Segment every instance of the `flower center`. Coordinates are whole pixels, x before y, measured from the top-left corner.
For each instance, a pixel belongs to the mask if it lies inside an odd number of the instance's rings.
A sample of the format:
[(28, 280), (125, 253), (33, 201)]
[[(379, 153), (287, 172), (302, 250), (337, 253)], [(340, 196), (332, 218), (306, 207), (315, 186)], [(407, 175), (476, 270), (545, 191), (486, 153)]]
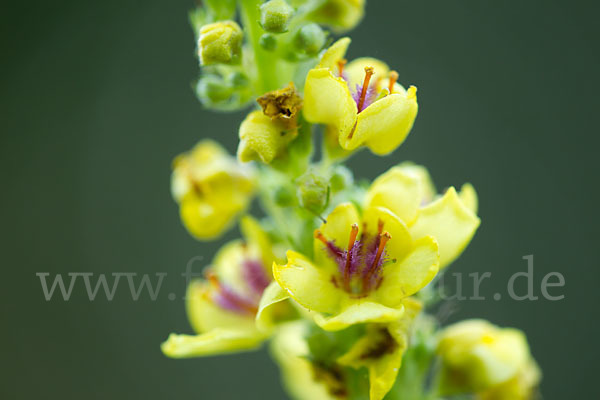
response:
[(383, 278), (382, 273), (383, 268), (388, 261), (395, 262), (387, 257), (386, 246), (391, 238), (390, 232), (383, 231), (384, 223), (380, 219), (377, 234), (369, 234), (364, 223), (362, 233), (358, 239), (359, 229), (357, 223), (351, 226), (347, 249), (341, 249), (332, 241), (327, 239), (319, 230), (315, 230), (315, 237), (325, 245), (324, 249), (330, 257), (334, 259), (339, 268), (339, 276), (333, 276), (332, 281), (336, 286), (341, 287), (347, 292), (360, 297), (364, 296), (380, 285)]
[(269, 284), (270, 280), (266, 274), (263, 267), (262, 262), (251, 259), (245, 259), (241, 264), (242, 269), (241, 273), (247, 290), (245, 290), (241, 294), (241, 290), (237, 290), (221, 281), (214, 272), (210, 271), (206, 274), (212, 288), (211, 295), (211, 299), (215, 304), (224, 309), (240, 314), (253, 316), (257, 313), (260, 300), (263, 292)]

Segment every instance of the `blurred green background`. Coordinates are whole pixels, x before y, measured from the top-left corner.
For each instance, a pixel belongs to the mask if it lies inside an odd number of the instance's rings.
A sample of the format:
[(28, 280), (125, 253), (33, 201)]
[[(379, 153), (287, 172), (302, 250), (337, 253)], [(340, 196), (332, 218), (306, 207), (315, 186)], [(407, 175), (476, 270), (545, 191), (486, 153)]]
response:
[[(166, 293), (183, 293), (183, 281), (179, 276), (190, 258), (201, 255), (209, 261), (217, 245), (197, 243), (184, 232), (169, 192), (170, 161), (204, 136), (219, 140), (233, 153), (237, 144), (237, 128), (244, 114), (225, 115), (203, 111), (190, 87), (198, 72), (192, 32), (186, 20), (192, 1), (106, 0), (49, 2), (35, 1), (6, 3), (0, 16), (0, 104), (2, 197), (0, 210), (2, 254), (2, 362), (0, 397), (6, 399), (184, 399), (283, 399), (278, 374), (265, 351), (225, 357), (176, 361), (163, 358), (158, 345), (171, 331), (190, 332), (181, 300), (168, 301)], [(494, 279), (484, 282), (481, 291), (489, 300), (460, 302), (451, 320), (479, 316), (527, 331), (533, 352), (546, 374), (542, 388), (546, 399), (593, 398), (597, 391), (599, 321), (598, 214), (597, 128), (599, 68), (597, 5), (589, 1), (369, 1), (365, 22), (354, 32), (350, 58), (366, 54), (384, 59), (399, 71), (401, 82), (419, 87), (420, 112), (415, 128), (404, 145), (389, 158), (377, 158), (365, 152), (351, 160), (358, 177), (373, 178), (393, 164), (408, 159), (428, 166), (439, 188), (471, 181), (479, 191), (483, 225), (468, 250), (453, 267), (455, 272), (491, 271)], [(134, 303), (123, 284), (112, 302), (102, 299), (90, 302), (79, 284), (71, 301), (45, 301), (36, 272), (78, 272), (170, 272), (156, 303), (144, 296)], [(505, 291), (508, 276), (527, 267), (523, 256), (534, 253), (536, 294), (544, 274), (559, 270), (567, 279), (562, 302), (493, 300), (492, 294)]]

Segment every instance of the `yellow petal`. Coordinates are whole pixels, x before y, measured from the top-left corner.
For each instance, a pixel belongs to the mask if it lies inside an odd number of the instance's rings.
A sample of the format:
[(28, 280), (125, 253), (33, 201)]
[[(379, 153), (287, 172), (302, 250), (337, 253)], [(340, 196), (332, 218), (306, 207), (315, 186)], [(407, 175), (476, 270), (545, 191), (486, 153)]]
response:
[(323, 54), (316, 68), (326, 68), (330, 70), (334, 70), (337, 66), (337, 62), (343, 59), (352, 40), (348, 37), (343, 37), (338, 40), (329, 47)]
[[(391, 389), (396, 379), (402, 360), (403, 355), (409, 344), (409, 338), (414, 320), (422, 308), (422, 303), (413, 298), (408, 298), (403, 301), (404, 313), (399, 319), (387, 324), (371, 324), (367, 326), (366, 334), (354, 344), (348, 352), (338, 359), (338, 363), (358, 369), (362, 367), (367, 367), (369, 371), (370, 391), (370, 400), (381, 400)], [(374, 348), (378, 349), (374, 354)]]
[(345, 293), (335, 287), (331, 280), (331, 273), (314, 265), (311, 261), (301, 254), (293, 251), (287, 251), (288, 263), (285, 265), (273, 264), (273, 275), (278, 284), (295, 300), (304, 307), (312, 311), (331, 313), (335, 313), (339, 310), (341, 298)]
[(340, 145), (347, 150), (352, 150), (364, 144), (375, 154), (384, 155), (394, 151), (405, 139), (411, 130), (418, 111), (416, 96), (416, 88), (410, 87), (406, 94), (391, 94), (371, 104), (358, 115), (356, 127), (352, 135), (340, 136)]
[(434, 278), (438, 271), (439, 265), (439, 259), (438, 246), (436, 242), (432, 237), (426, 236), (414, 242), (412, 251), (404, 260), (384, 266), (382, 283), (375, 293), (376, 298), (383, 304), (392, 307), (402, 302), (403, 299), (415, 293), (427, 285)]
[(422, 183), (417, 175), (409, 173), (400, 167), (393, 167), (374, 181), (367, 193), (366, 202), (367, 206), (378, 206), (387, 208), (400, 218), (405, 224), (411, 224), (416, 217), (418, 209), (422, 200), (423, 192)]
[(246, 246), (242, 240), (235, 240), (227, 243), (220, 248), (216, 254), (211, 265), (213, 271), (218, 277), (220, 281), (235, 290), (235, 292), (242, 294), (248, 292), (248, 285), (242, 272), (243, 264), (248, 257), (253, 258), (258, 258), (259, 256), (257, 251), (252, 252), (252, 250)]
[(409, 228), (414, 239), (429, 235), (434, 237), (438, 243), (440, 254), (440, 268), (443, 268), (457, 258), (471, 240), (480, 222), (479, 218), (470, 210), (465, 206), (458, 196), (455, 189), (451, 186), (441, 198), (420, 209), (415, 223)]
[(180, 205), (180, 214), (182, 222), (189, 232), (198, 239), (203, 240), (213, 239), (217, 237), (226, 229), (232, 225), (237, 214), (246, 208), (251, 198), (255, 184), (252, 167), (243, 167), (233, 158), (229, 156), (221, 146), (211, 141), (202, 141), (189, 152), (178, 156), (174, 162), (172, 178), (172, 188), (173, 196)]
[(540, 397), (535, 393), (542, 376), (541, 372), (535, 361), (532, 358), (527, 365), (513, 378), (484, 392), (478, 394), (478, 400), (529, 400)]
[(249, 114), (240, 126), (239, 133), (240, 142), (238, 149), (238, 158), (243, 162), (258, 160), (268, 164), (273, 161), (276, 157), (284, 152), (288, 145), (297, 135), (297, 130), (289, 128), (284, 122), (277, 120), (273, 120), (260, 111), (254, 111)]
[(219, 307), (210, 300), (209, 288), (207, 282), (195, 281), (189, 285), (186, 296), (186, 306), (188, 318), (192, 326), (197, 333), (202, 333), (211, 331), (215, 329), (230, 329), (242, 331), (252, 335), (257, 333), (253, 317), (236, 313)]
[(290, 297), (288, 293), (281, 288), (277, 282), (272, 282), (265, 290), (261, 299), (256, 317), (256, 327), (263, 332), (270, 332), (279, 319), (284, 319), (293, 312), (289, 309), (281, 304)]
[(267, 233), (263, 229), (257, 220), (248, 215), (242, 218), (240, 222), (240, 229), (244, 237), (248, 244), (248, 247), (255, 249), (258, 253), (266, 272), (267, 276), (272, 277), (272, 264), (275, 260), (275, 257), (272, 244)]
[(183, 335), (171, 334), (167, 340), (161, 344), (161, 349), (166, 356), (173, 358), (185, 358), (206, 356), (252, 350), (260, 346), (265, 337), (258, 335), (250, 335), (246, 332), (233, 330), (219, 329), (215, 329), (211, 331), (200, 335)]
[(478, 211), (478, 197), (476, 192), (474, 188), (470, 183), (467, 183), (462, 186), (460, 191), (459, 196), (464, 205), (476, 215)]
[(378, 303), (366, 300), (352, 300), (338, 313), (331, 316), (325, 316), (321, 314), (315, 314), (315, 322), (323, 329), (329, 331), (335, 331), (343, 329), (355, 324), (371, 322), (374, 323), (381, 323), (390, 322), (401, 317), (404, 311), (402, 304), (395, 308), (387, 307)]
[(421, 189), (421, 196), (420, 194), (421, 201), (419, 205), (424, 205), (430, 202), (435, 198), (437, 191), (429, 173), (427, 169), (423, 166), (419, 165), (409, 162), (404, 162), (392, 169), (399, 169), (405, 173), (414, 177), (419, 180)]
[(327, 68), (320, 68), (318, 69), (313, 69), (308, 73), (304, 91), (304, 116), (308, 122), (331, 125), (338, 137), (341, 135), (348, 135), (352, 129), (356, 120), (357, 114), (357, 107), (346, 83), (343, 79), (335, 77)]
[[(369, 372), (370, 400), (382, 400), (392, 387), (396, 379), (405, 348), (395, 345), (393, 351), (373, 359), (363, 356), (373, 349), (372, 348), (377, 341), (377, 333), (369, 334), (358, 340), (352, 347), (349, 352), (337, 360), (342, 365), (346, 365), (358, 369), (362, 367), (367, 367)], [(386, 328), (378, 326), (374, 328), (381, 331), (378, 335), (385, 335)]]
[(396, 215), (386, 208), (380, 207), (369, 207), (364, 211), (363, 220), (367, 225), (367, 229), (370, 234), (376, 234), (379, 221), (383, 222), (383, 231), (387, 232), (391, 235), (391, 239), (387, 243), (385, 248), (389, 259), (396, 259), (399, 263), (407, 256), (413, 245), (411, 236), (407, 227)]
[(405, 350), (409, 344), (409, 340), (413, 327), (414, 321), (422, 310), (424, 306), (422, 302), (413, 297), (406, 297), (402, 302), (405, 312), (399, 320), (393, 322), (388, 325), (388, 330), (399, 345), (400, 348)]
[(506, 381), (517, 374), (527, 363), (529, 356), (529, 349), (525, 337), (522, 332), (514, 329), (502, 329), (494, 340), (489, 342), (485, 341), (474, 347), (472, 353), (477, 362), (478, 366), (477, 370), (478, 380), (488, 385), (492, 386)]
[(206, 201), (196, 196), (187, 196), (180, 202), (180, 217), (183, 224), (188, 231), (196, 238), (200, 240), (208, 240), (216, 238), (233, 224), (235, 215), (243, 209), (245, 205), (230, 203), (231, 204), (223, 203), (220, 204)]
[(355, 59), (349, 63), (347, 65), (344, 69), (344, 73), (350, 86), (351, 90), (355, 90), (355, 86), (358, 84), (362, 86), (364, 80), (366, 67), (372, 67), (374, 70), (374, 74), (371, 79), (375, 82), (381, 79), (386, 79), (389, 72), (389, 68), (387, 64), (377, 59), (368, 57), (361, 58)]

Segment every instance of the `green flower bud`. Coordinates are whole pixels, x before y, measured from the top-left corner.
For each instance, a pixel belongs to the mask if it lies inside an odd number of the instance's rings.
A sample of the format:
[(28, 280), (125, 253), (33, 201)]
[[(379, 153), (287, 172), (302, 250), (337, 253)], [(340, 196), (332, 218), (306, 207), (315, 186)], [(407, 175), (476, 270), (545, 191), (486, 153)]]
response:
[(245, 87), (249, 85), (249, 81), (248, 77), (244, 74), (236, 71), (236, 72), (231, 73), (228, 79), (228, 80), (234, 88), (241, 88)]
[(339, 164), (334, 170), (330, 180), (331, 190), (335, 193), (343, 190), (353, 185), (354, 180), (352, 172), (347, 168)]
[(260, 9), (261, 11), (261, 18), (260, 23), (265, 31), (273, 33), (282, 33), (287, 31), (289, 22), (294, 12), (294, 8), (289, 5), (285, 0), (270, 0), (261, 5)]
[(268, 51), (274, 51), (277, 45), (277, 41), (274, 35), (267, 33), (261, 36), (259, 42), (262, 48), (263, 46), (263, 48)]
[(304, 208), (317, 215), (321, 214), (326, 208), (328, 206), (330, 194), (330, 189), (328, 180), (318, 175), (311, 171), (307, 171), (305, 174), (298, 178), (297, 183), (298, 185), (297, 194), (300, 205)]
[(200, 36), (198, 44), (198, 53), (201, 65), (224, 64), (233, 64), (239, 62), (242, 48), (243, 32), (239, 25), (233, 21), (222, 21), (203, 26), (200, 31)]
[(298, 48), (302, 50), (309, 55), (316, 55), (324, 46), (326, 42), (326, 34), (319, 25), (315, 23), (311, 23), (304, 26), (300, 29), (296, 35), (296, 43)]
[(224, 81), (220, 76), (212, 75), (205, 75), (198, 81), (197, 88), (197, 94), (204, 104), (209, 104), (219, 103), (228, 100), (231, 96), (233, 92), (231, 86)]
[(284, 207), (291, 206), (294, 202), (295, 197), (293, 191), (290, 191), (288, 187), (281, 186), (275, 190), (273, 197), (277, 205)]

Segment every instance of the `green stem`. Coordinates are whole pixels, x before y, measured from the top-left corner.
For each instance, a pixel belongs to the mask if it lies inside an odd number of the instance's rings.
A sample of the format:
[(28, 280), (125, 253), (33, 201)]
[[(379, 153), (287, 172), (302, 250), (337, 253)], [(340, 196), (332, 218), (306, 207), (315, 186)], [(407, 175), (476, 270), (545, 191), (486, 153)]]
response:
[(263, 30), (259, 24), (260, 16), (260, 4), (262, 4), (262, 0), (239, 0), (241, 16), (242, 22), (249, 39), (248, 41), (251, 46), (253, 51), (256, 71), (256, 85), (257, 93), (261, 94), (270, 91), (278, 89), (279, 86), (277, 70), (277, 61), (274, 54), (267, 51), (260, 45), (260, 38), (263, 34)]

